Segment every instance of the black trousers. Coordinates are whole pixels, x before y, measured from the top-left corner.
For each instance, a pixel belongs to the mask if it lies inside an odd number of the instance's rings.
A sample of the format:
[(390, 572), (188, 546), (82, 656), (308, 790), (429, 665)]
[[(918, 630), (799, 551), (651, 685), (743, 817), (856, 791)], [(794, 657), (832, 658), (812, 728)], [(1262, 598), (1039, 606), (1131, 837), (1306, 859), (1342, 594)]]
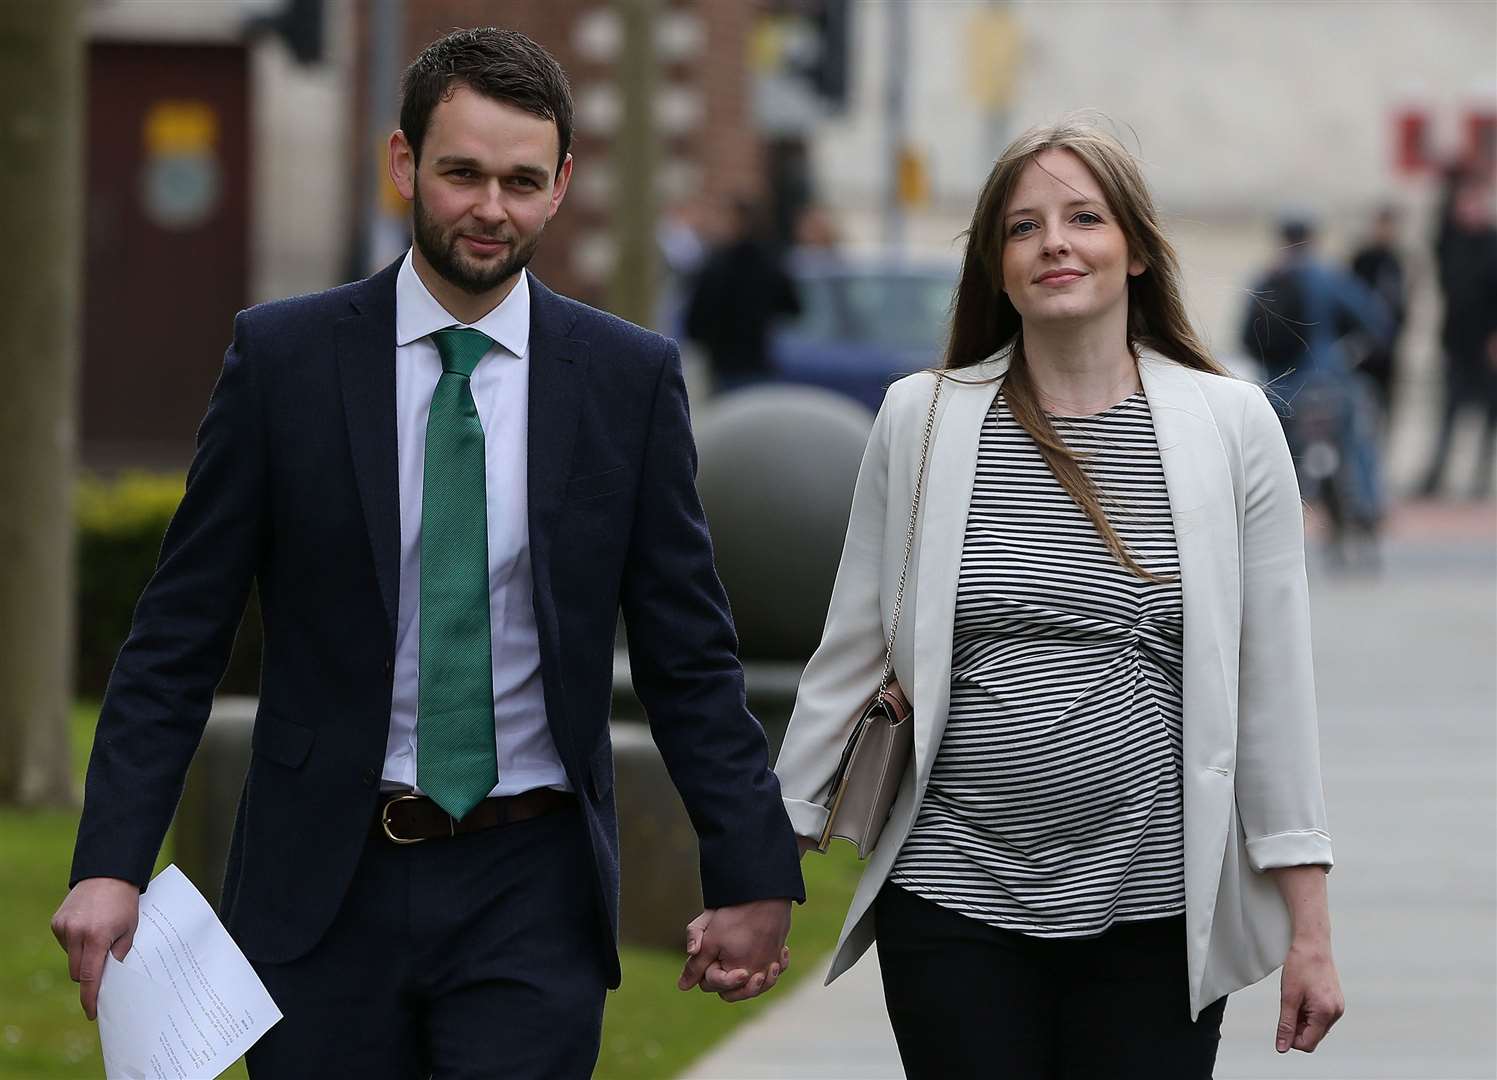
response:
[(1116, 925), (1101, 936), (1087, 939), (1042, 939), (1002, 930), (949, 910), (890, 884), (883, 886), (874, 907), (878, 954), (889, 1015), (907, 1076), (916, 1080), (975, 1078), (1001, 1080), (1209, 1080), (1213, 1071), (1226, 997), (1208, 1006), (1194, 1023), (1190, 1021), (1183, 917)]
[(594, 895), (592, 859), (580, 808), (572, 807), (535, 818), (469, 834), (398, 847), (383, 839), (369, 840), (344, 905), (327, 935), (308, 955), (288, 964), (254, 965), (284, 1016), (249, 1053), (247, 1061), (253, 1080), (426, 1080), (550, 1078), (577, 1080), (591, 1076), (600, 1046), (605, 983), (606, 930)]

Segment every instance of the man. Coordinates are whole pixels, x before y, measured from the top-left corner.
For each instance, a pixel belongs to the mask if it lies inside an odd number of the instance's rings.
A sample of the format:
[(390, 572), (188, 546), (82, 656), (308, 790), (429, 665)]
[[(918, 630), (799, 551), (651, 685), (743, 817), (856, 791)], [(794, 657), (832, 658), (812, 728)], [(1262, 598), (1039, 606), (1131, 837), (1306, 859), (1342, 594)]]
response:
[(1376, 347), (1390, 340), (1394, 324), (1380, 299), (1353, 276), (1322, 260), (1315, 251), (1316, 231), (1312, 221), (1294, 214), (1280, 222), (1279, 233), (1283, 246), (1278, 263), (1253, 285), (1239, 337), (1246, 352), (1261, 364), (1277, 395), (1290, 402), (1291, 411), (1285, 419), (1286, 435), (1298, 459), (1305, 453), (1309, 428), (1316, 427), (1323, 412), (1335, 441), (1344, 482), (1326, 486), (1327, 507), (1333, 528), (1332, 551), (1336, 556), (1352, 533), (1371, 540), (1382, 518), (1384, 500), (1370, 395), (1351, 369), (1341, 337), (1353, 331)]
[(738, 200), (729, 209), (729, 232), (726, 241), (709, 255), (698, 273), (685, 315), (684, 333), (707, 350), (715, 393), (724, 393), (760, 382), (772, 373), (767, 341), (775, 319), (800, 314), (801, 306), (795, 284), (783, 268), (778, 253), (763, 241), (756, 208), (748, 201)]
[(1444, 303), (1440, 340), (1443, 357), (1444, 394), (1435, 446), (1417, 491), (1428, 498), (1440, 493), (1457, 422), (1466, 410), (1477, 413), (1482, 421), (1470, 496), (1478, 500), (1491, 497), (1497, 444), (1497, 299), (1497, 221), (1494, 217), (1491, 173), (1459, 166), (1450, 169), (1434, 251)]
[(1358, 370), (1372, 382), (1378, 404), (1381, 433), (1385, 442), (1391, 416), (1397, 363), (1397, 340), (1405, 322), (1407, 310), (1407, 282), (1402, 257), (1398, 250), (1399, 212), (1393, 204), (1379, 207), (1375, 216), (1371, 235), (1351, 260), (1351, 272), (1381, 299), (1392, 322), (1392, 330), (1386, 343), (1366, 349)]
[(683, 978), (735, 1000), (764, 991), (783, 968), (791, 899), (804, 899), (796, 852), (760, 728), (746, 710), (734, 635), (694, 484), (695, 462), (678, 353), (673, 342), (554, 294), (523, 270), (570, 183), (572, 106), (564, 72), (543, 49), (517, 32), (458, 31), (428, 46), (405, 73), (400, 129), (390, 139), (390, 174), (413, 208), (415, 246), (402, 260), (366, 281), (240, 313), (178, 511), (106, 692), (93, 751), (68, 896), (53, 921), (90, 1018), (106, 948), (122, 957), (251, 584), (258, 586), (265, 630), (260, 707), (223, 890), (223, 918), (286, 1016), (248, 1055), (253, 1077), (586, 1077), (597, 1059), (605, 988), (617, 986), (618, 849), (608, 722), (616, 617), (625, 613), (635, 685), (699, 837), (706, 911), (692, 926), (693, 955)]

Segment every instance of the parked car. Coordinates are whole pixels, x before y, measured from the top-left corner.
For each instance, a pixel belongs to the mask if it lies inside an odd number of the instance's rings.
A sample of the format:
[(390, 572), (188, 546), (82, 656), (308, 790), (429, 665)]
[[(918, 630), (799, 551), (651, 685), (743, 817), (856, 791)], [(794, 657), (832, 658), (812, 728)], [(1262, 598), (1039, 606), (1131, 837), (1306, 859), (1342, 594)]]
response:
[[(801, 251), (791, 253), (786, 264), (799, 290), (802, 314), (778, 324), (768, 340), (773, 381), (816, 385), (840, 392), (877, 411), (889, 384), (903, 375), (941, 363), (949, 310), (958, 267), (927, 261), (896, 261), (888, 258), (856, 257)], [(678, 340), (682, 337), (684, 310), (678, 310), (667, 320)]]
[(958, 268), (941, 263), (837, 256), (800, 251), (791, 255), (788, 266), (800, 292), (802, 315), (779, 325), (771, 340), (771, 358), (777, 380), (821, 386), (843, 393), (877, 411), (889, 384), (903, 375), (940, 364)]

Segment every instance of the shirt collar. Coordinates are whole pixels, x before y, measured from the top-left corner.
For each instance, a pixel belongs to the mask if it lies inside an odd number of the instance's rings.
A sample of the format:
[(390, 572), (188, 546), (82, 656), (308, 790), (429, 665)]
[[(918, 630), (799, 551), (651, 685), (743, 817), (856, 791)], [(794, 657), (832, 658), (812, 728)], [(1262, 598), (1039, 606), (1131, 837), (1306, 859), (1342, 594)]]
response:
[(396, 287), (396, 346), (405, 346), (438, 330), (467, 325), (482, 332), (516, 357), (525, 357), (530, 329), (530, 293), (528, 285), (528, 271), (522, 270), (514, 287), (501, 303), (474, 324), (464, 324), (455, 319), (430, 293), (414, 268), (412, 251), (408, 251), (398, 272)]

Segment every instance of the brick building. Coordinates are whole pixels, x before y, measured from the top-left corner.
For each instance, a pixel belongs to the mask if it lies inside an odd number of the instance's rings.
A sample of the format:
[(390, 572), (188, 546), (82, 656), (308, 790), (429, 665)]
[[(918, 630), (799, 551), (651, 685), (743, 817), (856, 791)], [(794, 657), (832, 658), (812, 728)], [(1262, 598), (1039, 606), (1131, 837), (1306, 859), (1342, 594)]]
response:
[[(699, 199), (711, 204), (735, 195), (764, 193), (764, 146), (755, 129), (749, 56), (750, 36), (762, 5), (701, 0), (662, 0), (652, 5), (656, 27), (655, 123), (659, 149), (653, 207), (630, 206), (616, 166), (626, 153), (613, 136), (624, 108), (615, 59), (624, 48), (622, 19), (617, 7), (590, 0), (551, 0), (545, 4), (484, 0), (404, 0), (399, 61), (401, 68), (425, 45), (453, 27), (498, 25), (521, 30), (553, 53), (570, 76), (577, 107), (572, 188), (537, 255), (532, 269), (555, 289), (591, 303), (608, 304), (610, 278), (619, 258), (615, 236), (619, 215), (652, 213), (673, 203)], [(358, 4), (354, 17), (354, 84), (363, 86), (370, 57), (371, 8)], [(350, 158), (367, 168), (380, 165), (375, 155), (357, 153), (370, 124), (360, 101), (350, 128), (354, 146)], [(360, 177), (349, 178), (358, 191)], [(392, 117), (396, 90), (391, 87)]]

